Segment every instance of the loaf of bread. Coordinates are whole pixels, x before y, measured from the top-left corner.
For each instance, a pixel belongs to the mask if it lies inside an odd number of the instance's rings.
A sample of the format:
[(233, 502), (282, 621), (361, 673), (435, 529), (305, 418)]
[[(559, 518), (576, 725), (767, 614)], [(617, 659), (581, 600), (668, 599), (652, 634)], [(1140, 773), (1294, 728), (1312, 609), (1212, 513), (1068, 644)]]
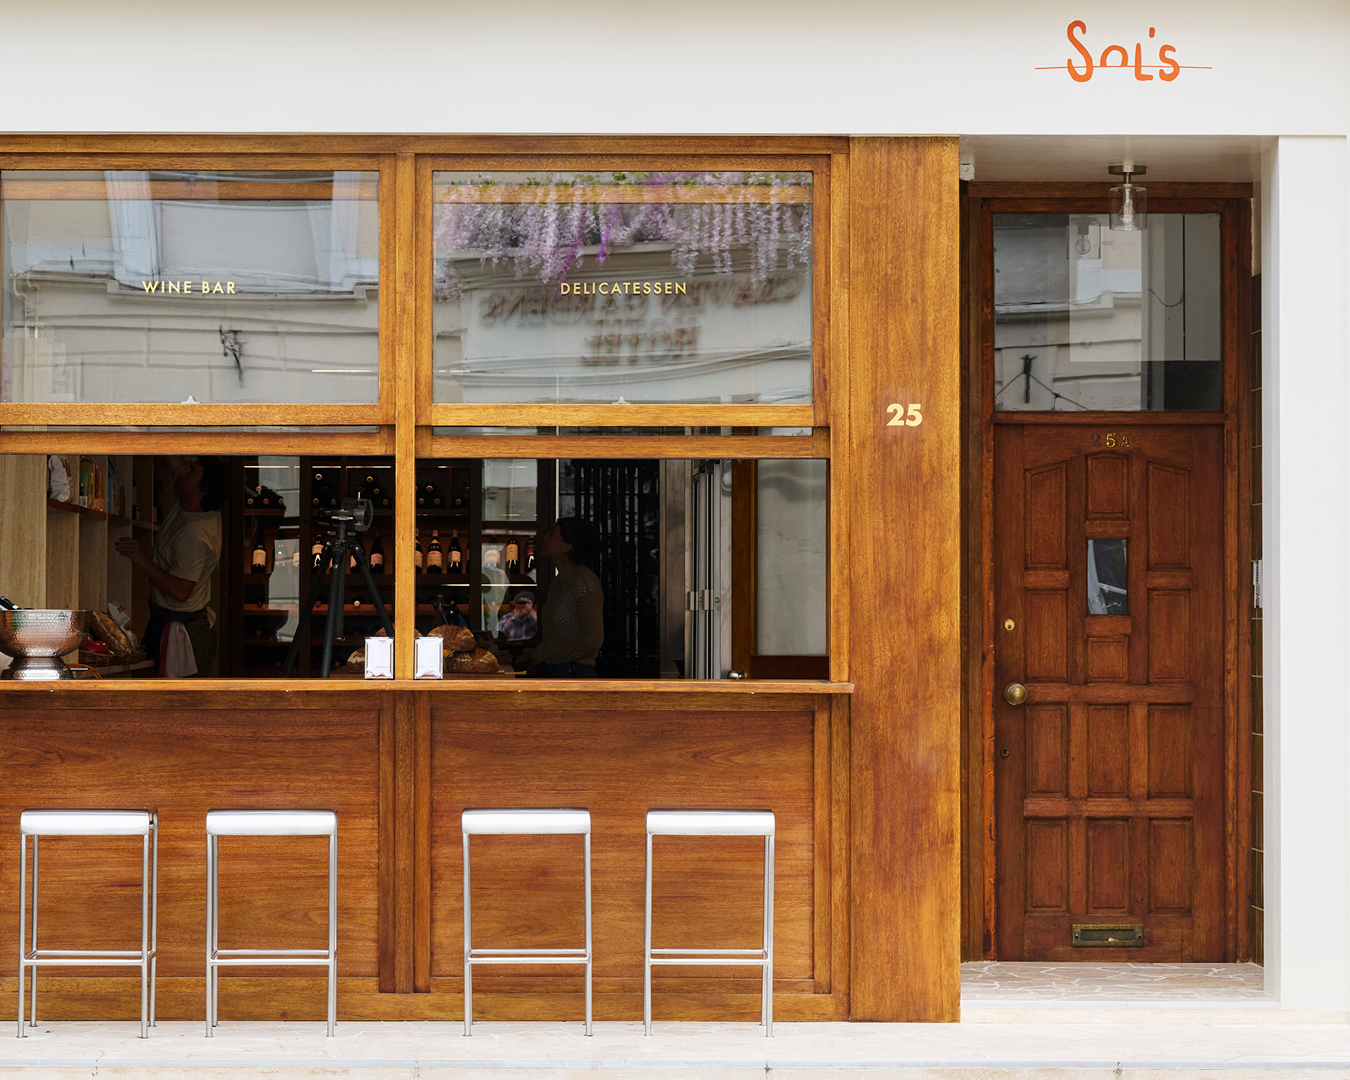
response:
[(475, 647), (475, 641), (473, 633), (467, 627), (443, 625), (430, 630), (428, 635), (441, 637), (444, 643), (444, 648), (451, 653), (462, 652), (471, 652)]
[(106, 643), (109, 647), (111, 655), (121, 658), (130, 657), (135, 652), (130, 639), (118, 624), (105, 612), (94, 610), (91, 614), (91, 628), (92, 636)]
[(464, 650), (453, 652), (445, 661), (445, 671), (451, 673), (496, 673), (499, 669), (495, 656), (486, 649), (478, 648), (471, 651)]
[(476, 648), (472, 654), (471, 665), (471, 670), (480, 673), (496, 673), (499, 669), (496, 658), (489, 650), (482, 648)]

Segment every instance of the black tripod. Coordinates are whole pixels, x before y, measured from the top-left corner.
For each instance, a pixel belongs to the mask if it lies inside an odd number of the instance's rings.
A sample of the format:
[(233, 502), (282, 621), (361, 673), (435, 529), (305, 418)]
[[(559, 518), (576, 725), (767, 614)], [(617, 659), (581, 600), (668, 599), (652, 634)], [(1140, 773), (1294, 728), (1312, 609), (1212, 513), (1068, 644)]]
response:
[(344, 507), (331, 515), (337, 534), (325, 542), (313, 568), (311, 591), (307, 602), (301, 608), (297, 629), (283, 669), (283, 677), (290, 675), (295, 665), (301, 643), (309, 637), (308, 628), (314, 605), (321, 599), (324, 586), (324, 574), (332, 569), (328, 590), (328, 617), (325, 631), (321, 676), (327, 678), (331, 672), (334, 640), (344, 635), (345, 569), (349, 554), (359, 567), (370, 590), (374, 606), (387, 635), (393, 637), (394, 629), (378, 592), (359, 536), (347, 537), (348, 528), (357, 518)]

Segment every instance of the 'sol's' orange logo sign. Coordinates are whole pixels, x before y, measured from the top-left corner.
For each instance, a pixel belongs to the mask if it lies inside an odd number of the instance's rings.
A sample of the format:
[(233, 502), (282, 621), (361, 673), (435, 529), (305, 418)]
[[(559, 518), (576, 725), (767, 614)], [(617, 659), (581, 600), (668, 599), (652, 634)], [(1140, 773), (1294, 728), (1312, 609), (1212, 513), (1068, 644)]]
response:
[[(1064, 64), (1040, 67), (1036, 70), (1066, 70), (1074, 81), (1084, 83), (1090, 81), (1097, 70), (1132, 70), (1135, 80), (1143, 82), (1153, 81), (1155, 77), (1165, 82), (1174, 81), (1183, 70), (1212, 70), (1206, 66), (1180, 64), (1176, 57), (1176, 50), (1173, 45), (1155, 42), (1156, 28), (1148, 27), (1148, 56), (1144, 54), (1145, 42), (1136, 42), (1133, 46), (1133, 56), (1126, 46), (1119, 44), (1107, 44), (1094, 59), (1094, 51), (1087, 43), (1087, 25), (1081, 20), (1075, 20), (1067, 26), (1067, 40), (1078, 55), (1068, 58)], [(1111, 61), (1118, 57), (1117, 63)], [(1154, 50), (1156, 45), (1156, 63)]]

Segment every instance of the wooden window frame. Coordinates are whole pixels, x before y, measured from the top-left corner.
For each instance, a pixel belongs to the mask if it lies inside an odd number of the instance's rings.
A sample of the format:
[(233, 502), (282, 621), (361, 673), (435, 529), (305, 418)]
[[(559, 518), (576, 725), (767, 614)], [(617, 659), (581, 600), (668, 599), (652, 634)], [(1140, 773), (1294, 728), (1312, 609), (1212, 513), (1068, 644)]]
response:
[[(828, 681), (763, 682), (765, 691), (847, 692), (849, 675), (848, 445), (848, 139), (828, 137), (777, 138), (406, 136), (84, 136), (0, 137), (0, 170), (160, 169), (353, 170), (378, 172), (380, 201), (379, 404), (213, 405), (66, 403), (0, 403), (0, 453), (388, 455), (396, 464), (394, 536), (411, 537), (415, 526), (414, 476), (418, 458), (812, 458), (829, 460)], [(541, 404), (437, 405), (432, 402), (432, 172), (495, 169), (601, 170), (634, 168), (811, 171), (813, 175), (813, 401), (798, 405), (732, 404), (576, 405)], [(434, 427), (625, 427), (648, 426), (733, 427), (731, 435), (434, 435)], [(412, 638), (415, 581), (410, 559), (396, 559), (394, 611), (396, 637)], [(591, 683), (594, 690), (725, 688), (721, 680), (679, 680), (675, 686), (622, 680)], [(411, 685), (413, 658), (411, 648), (396, 651), (396, 684)], [(759, 436), (753, 428), (810, 427), (810, 436)], [(259, 689), (277, 682), (229, 679), (216, 686)], [(3, 430), (47, 426), (83, 427), (78, 431)], [(542, 682), (518, 689), (556, 691), (557, 683)], [(311, 686), (324, 680), (291, 679), (286, 686)], [(313, 426), (375, 430), (306, 431)], [(153, 430), (189, 426), (216, 430), (185, 431)]]

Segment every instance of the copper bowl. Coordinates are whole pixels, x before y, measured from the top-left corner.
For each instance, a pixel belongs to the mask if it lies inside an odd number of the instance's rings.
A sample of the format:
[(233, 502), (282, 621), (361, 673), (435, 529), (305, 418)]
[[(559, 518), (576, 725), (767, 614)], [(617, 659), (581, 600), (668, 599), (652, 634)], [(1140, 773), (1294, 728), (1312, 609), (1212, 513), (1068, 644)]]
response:
[(75, 651), (88, 634), (90, 612), (79, 610), (23, 609), (19, 610), (0, 610), (0, 651), (14, 658), (15, 662), (0, 675), (8, 679), (41, 681), (70, 679), (74, 676), (61, 658), (65, 654)]

